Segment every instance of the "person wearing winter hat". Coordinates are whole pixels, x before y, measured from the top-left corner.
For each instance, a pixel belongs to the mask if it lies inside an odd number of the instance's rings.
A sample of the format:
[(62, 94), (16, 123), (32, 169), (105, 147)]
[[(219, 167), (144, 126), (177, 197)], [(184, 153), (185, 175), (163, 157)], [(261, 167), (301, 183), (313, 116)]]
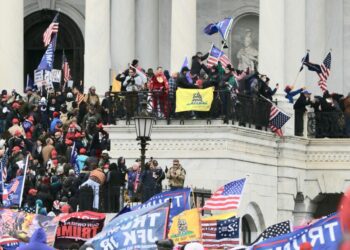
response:
[(84, 99), (85, 103), (86, 103), (90, 106), (95, 106), (95, 107), (100, 105), (100, 102), (99, 97), (96, 93), (96, 88), (95, 86), (91, 86), (89, 89), (87, 96), (86, 94)]
[(311, 104), (311, 100), (310, 97), (311, 93), (306, 90), (304, 90), (300, 95), (293, 107), (295, 111), (295, 135), (298, 136), (303, 136), (304, 132), (304, 115), (307, 110), (306, 107), (307, 106)]
[(59, 112), (55, 112), (57, 111), (53, 112), (53, 119), (50, 125), (50, 132), (52, 135), (55, 131), (56, 126), (58, 123), (62, 123), (62, 122), (59, 117)]

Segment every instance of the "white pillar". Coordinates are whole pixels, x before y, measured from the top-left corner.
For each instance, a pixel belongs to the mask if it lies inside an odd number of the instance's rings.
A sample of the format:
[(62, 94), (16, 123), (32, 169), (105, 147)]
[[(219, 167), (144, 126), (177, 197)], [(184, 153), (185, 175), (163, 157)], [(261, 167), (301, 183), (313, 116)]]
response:
[[(343, 11), (344, 19), (344, 33), (343, 42), (344, 54), (343, 52), (344, 57), (343, 61), (343, 65), (350, 65), (350, 1), (344, 1), (344, 7)], [(344, 94), (347, 95), (350, 91), (350, 82), (348, 81), (344, 81)], [(343, 79), (350, 79), (350, 71), (348, 70), (344, 70), (343, 73)]]
[(327, 54), (331, 48), (332, 50), (332, 55), (331, 72), (330, 76), (328, 80), (328, 88), (329, 92), (334, 92), (346, 95), (348, 94), (344, 85), (344, 79), (343, 77), (344, 65), (346, 70), (348, 65), (343, 62), (345, 54), (344, 51), (344, 39), (343, 39), (345, 31), (344, 22), (344, 3), (347, 1), (339, 0), (334, 0), (332, 1), (326, 1), (326, 7), (327, 13), (329, 17), (326, 23), (326, 36), (327, 38), (325, 46), (325, 54)]
[(143, 68), (147, 70), (147, 68), (155, 68), (159, 65), (158, 46), (158, 26), (159, 28), (158, 19), (159, 14), (158, 11), (159, 0), (136, 0), (136, 56), (139, 60), (139, 65)]
[[(293, 85), (301, 66), (301, 59), (305, 56), (306, 52), (306, 35), (305, 31), (306, 27), (306, 9), (305, 11), (306, 4), (305, 0), (285, 0), (285, 58), (284, 62), (285, 72), (285, 81), (282, 89), (287, 85)], [(295, 84), (295, 88), (299, 88), (305, 85), (305, 74), (306, 70), (303, 70), (299, 75)]]
[(85, 57), (84, 64), (85, 62), (84, 77), (84, 88), (86, 92), (90, 86), (95, 86), (97, 94), (102, 94), (108, 90), (110, 85), (110, 12), (110, 1), (104, 0), (88, 0), (84, 3), (86, 4), (85, 17)]
[[(277, 82), (282, 84), (285, 82), (284, 69), (284, 51), (285, 53), (284, 46), (285, 42), (284, 38), (284, 9), (285, 1), (277, 0), (260, 0), (259, 27), (259, 72), (266, 74), (270, 77), (272, 83)], [(284, 90), (282, 85), (279, 91)]]
[(23, 51), (24, 47), (23, 42), (23, 29), (24, 23), (23, 10), (24, 12), (23, 0), (16, 0), (6, 1), (2, 0), (0, 3), (0, 30), (1, 34), (0, 45), (0, 88), (9, 90), (16, 89), (18, 92), (23, 93), (24, 80), (23, 77)]
[[(326, 39), (327, 41), (326, 32), (326, 19), (327, 21), (326, 4), (327, 0), (306, 0), (306, 8), (308, 12), (306, 16), (306, 45), (307, 49), (310, 49), (310, 61), (319, 64), (322, 62), (326, 54)], [(307, 71), (306, 75), (307, 87), (312, 93), (318, 95), (323, 94), (317, 84), (319, 78), (315, 72)]]
[(118, 72), (127, 68), (128, 63), (130, 63), (135, 57), (135, 0), (113, 0), (111, 3), (111, 42), (112, 68)]
[(189, 62), (191, 62), (191, 57), (195, 54), (196, 50), (196, 33), (197, 35), (196, 27), (196, 0), (172, 0), (171, 27), (171, 59), (170, 66), (172, 72), (179, 71), (186, 55), (188, 58)]

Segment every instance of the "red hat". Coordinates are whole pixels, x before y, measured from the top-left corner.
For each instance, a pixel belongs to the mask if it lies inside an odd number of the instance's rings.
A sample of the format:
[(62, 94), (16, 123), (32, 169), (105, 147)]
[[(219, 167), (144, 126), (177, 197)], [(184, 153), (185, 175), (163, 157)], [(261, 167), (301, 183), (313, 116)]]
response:
[(86, 149), (84, 148), (80, 148), (79, 153), (82, 154), (86, 154)]
[(12, 152), (17, 152), (21, 150), (22, 149), (18, 146), (14, 146), (16, 147), (13, 147)]
[(67, 205), (63, 205), (60, 210), (61, 210), (62, 213), (70, 213), (71, 212), (71, 208), (70, 205), (66, 204)]
[(307, 242), (303, 242), (299, 247), (300, 247), (300, 250), (312, 250), (313, 248), (311, 244), (312, 243)]
[(12, 124), (18, 124), (19, 122), (20, 121), (16, 118), (13, 118), (12, 120)]
[(100, 129), (104, 128), (103, 127), (103, 124), (101, 123), (100, 123), (96, 126)]
[(20, 104), (17, 102), (13, 102), (12, 104), (12, 108), (15, 109), (16, 109), (20, 108)]
[(72, 145), (73, 144), (72, 140), (66, 139), (65, 142), (67, 145)]
[(29, 121), (34, 122), (34, 117), (33, 116), (29, 116), (28, 119)]
[(59, 115), (60, 114), (56, 111), (54, 112), (53, 113), (53, 117), (58, 117)]
[(77, 132), (76, 134), (75, 132), (75, 138), (81, 138), (82, 134), (81, 136), (81, 133)]
[(37, 190), (32, 188), (32, 190), (31, 188), (28, 192), (29, 195), (35, 196), (37, 194)]
[(57, 151), (56, 150), (52, 150), (51, 155), (53, 158), (57, 157)]
[(16, 130), (14, 133), (15, 136), (21, 136), (21, 131), (20, 130)]

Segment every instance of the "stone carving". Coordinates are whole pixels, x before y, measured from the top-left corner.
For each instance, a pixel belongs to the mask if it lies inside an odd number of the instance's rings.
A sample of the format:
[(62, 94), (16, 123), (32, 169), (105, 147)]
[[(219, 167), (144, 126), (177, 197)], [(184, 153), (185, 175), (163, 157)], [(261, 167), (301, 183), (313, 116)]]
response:
[(253, 47), (252, 44), (253, 41), (251, 29), (246, 29), (245, 32), (244, 40), (243, 41), (244, 47), (239, 50), (237, 54), (238, 64), (238, 69), (243, 70), (247, 68), (249, 68), (252, 72), (258, 65), (258, 50)]

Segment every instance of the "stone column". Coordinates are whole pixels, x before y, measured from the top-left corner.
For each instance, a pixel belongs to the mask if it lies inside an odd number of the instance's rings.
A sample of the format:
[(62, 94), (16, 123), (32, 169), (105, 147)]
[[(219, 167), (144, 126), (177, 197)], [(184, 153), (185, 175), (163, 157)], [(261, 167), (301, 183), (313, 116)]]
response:
[(96, 87), (96, 92), (100, 95), (109, 90), (110, 82), (110, 1), (89, 0), (85, 2), (86, 6), (85, 17), (85, 57), (84, 64), (85, 62), (84, 77), (85, 81), (84, 84), (84, 90), (87, 91), (89, 87), (94, 86)]
[(344, 63), (344, 59), (347, 55), (345, 52), (346, 47), (344, 45), (344, 37), (346, 33), (344, 25), (344, 19), (345, 15), (344, 8), (347, 1), (339, 0), (332, 1), (326, 1), (326, 6), (327, 14), (330, 18), (326, 18), (326, 36), (325, 53), (323, 57), (331, 50), (332, 58), (331, 69), (331, 73), (328, 82), (328, 88), (330, 92), (334, 92), (342, 94), (347, 95), (350, 88), (346, 89), (344, 85), (344, 79), (348, 80), (348, 78), (344, 78), (344, 68), (347, 69), (348, 65)]
[(184, 59), (186, 55), (191, 63), (191, 57), (195, 54), (196, 50), (196, 0), (172, 0), (171, 27), (171, 57), (170, 66), (172, 72), (179, 71)]
[[(326, 32), (326, 19), (327, 21), (326, 4), (327, 0), (306, 0), (306, 9), (309, 10), (306, 16), (306, 48), (310, 50), (310, 61), (316, 63), (320, 64), (323, 60), (326, 54), (326, 39), (327, 41)], [(307, 71), (306, 74), (306, 80), (307, 84), (306, 87), (314, 94), (319, 95), (322, 93), (320, 89), (317, 84), (319, 78), (315, 72)]]
[(139, 60), (139, 63), (142, 68), (155, 68), (159, 66), (158, 45), (158, 36), (159, 28), (158, 19), (159, 14), (158, 10), (159, 0), (136, 0), (136, 56)]
[[(281, 85), (281, 87), (294, 84), (294, 82), (299, 71), (301, 66), (301, 59), (305, 56), (306, 52), (306, 35), (305, 31), (306, 25), (306, 12), (305, 8), (306, 4), (305, 0), (285, 0), (285, 58), (284, 62), (285, 72), (285, 85)], [(306, 70), (303, 70), (299, 75), (295, 84), (295, 88), (299, 88), (305, 85), (305, 74)]]
[(135, 57), (135, 0), (112, 0), (111, 3), (111, 42), (112, 68), (117, 72), (121, 71), (127, 68), (128, 63), (130, 63)]
[(24, 80), (23, 77), (23, 52), (24, 48), (23, 39), (23, 29), (24, 23), (23, 10), (24, 12), (23, 0), (14, 0), (10, 1), (0, 1), (0, 29), (1, 33), (0, 46), (0, 88), (9, 90), (16, 89), (18, 92), (23, 93)]
[[(343, 11), (344, 21), (343, 28), (344, 26), (344, 34), (343, 40), (344, 56), (343, 65), (350, 65), (350, 1), (344, 1), (344, 7)], [(347, 91), (343, 94), (347, 94), (350, 90), (350, 82), (348, 81), (344, 81), (344, 90)], [(343, 79), (350, 79), (350, 71), (348, 70), (344, 70), (343, 73)]]
[(277, 82), (281, 84), (279, 92), (283, 91), (283, 85), (285, 82), (285, 74), (284, 69), (285, 59), (285, 32), (284, 28), (285, 14), (285, 1), (275, 0), (260, 0), (259, 27), (259, 72), (266, 74), (270, 77), (272, 83)]

